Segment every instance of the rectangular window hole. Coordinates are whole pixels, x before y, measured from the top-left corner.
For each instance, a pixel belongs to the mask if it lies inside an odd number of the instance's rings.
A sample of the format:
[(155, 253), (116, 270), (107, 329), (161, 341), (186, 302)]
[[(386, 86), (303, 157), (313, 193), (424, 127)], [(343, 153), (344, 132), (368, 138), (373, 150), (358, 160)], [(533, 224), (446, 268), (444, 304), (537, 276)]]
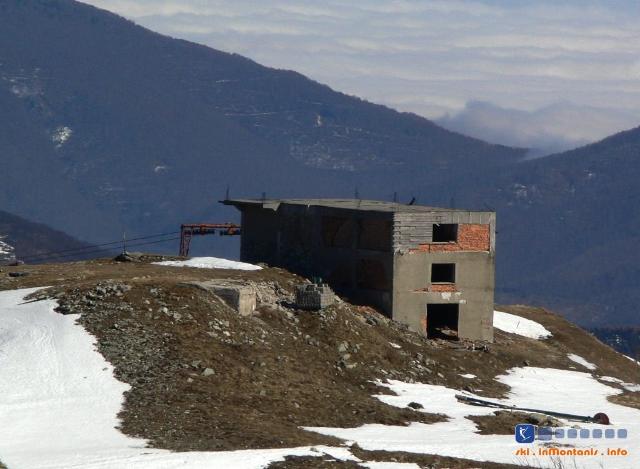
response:
[(433, 224), (433, 229), (432, 242), (456, 242), (458, 233), (458, 224)]
[(453, 263), (434, 263), (431, 267), (431, 283), (455, 283), (456, 271), (456, 265)]

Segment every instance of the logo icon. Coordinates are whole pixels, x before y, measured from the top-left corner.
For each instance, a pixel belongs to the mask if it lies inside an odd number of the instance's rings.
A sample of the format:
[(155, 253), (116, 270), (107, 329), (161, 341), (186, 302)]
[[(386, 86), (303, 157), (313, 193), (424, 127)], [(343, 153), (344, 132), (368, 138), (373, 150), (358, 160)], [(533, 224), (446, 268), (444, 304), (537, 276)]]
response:
[(535, 439), (535, 429), (534, 425), (530, 424), (518, 424), (515, 428), (515, 436), (516, 442), (521, 443), (533, 443)]

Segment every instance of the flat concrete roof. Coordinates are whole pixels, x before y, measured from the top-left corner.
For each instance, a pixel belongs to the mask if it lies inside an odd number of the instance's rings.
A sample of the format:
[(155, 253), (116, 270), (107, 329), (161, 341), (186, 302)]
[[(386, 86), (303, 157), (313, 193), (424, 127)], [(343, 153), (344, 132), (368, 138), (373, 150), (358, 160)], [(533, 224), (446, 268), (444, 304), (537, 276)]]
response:
[(478, 211), (425, 206), (421, 205), (411, 205), (393, 202), (373, 200), (351, 199), (328, 199), (232, 199), (220, 201), (226, 205), (243, 206), (260, 206), (263, 208), (277, 210), (280, 204), (292, 205), (315, 206), (351, 210), (386, 212), (455, 212), (494, 213), (490, 211)]

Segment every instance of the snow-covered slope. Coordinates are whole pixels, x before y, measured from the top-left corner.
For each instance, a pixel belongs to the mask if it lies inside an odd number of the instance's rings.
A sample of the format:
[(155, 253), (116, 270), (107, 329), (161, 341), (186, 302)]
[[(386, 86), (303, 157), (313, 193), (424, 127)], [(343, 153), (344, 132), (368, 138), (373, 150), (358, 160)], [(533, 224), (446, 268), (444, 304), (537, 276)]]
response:
[(174, 468), (207, 469), (218, 467), (241, 469), (257, 469), (288, 456), (320, 456), (326, 453), (337, 459), (359, 460), (346, 449), (325, 446), (216, 452), (198, 452), (176, 453), (146, 447), (146, 440), (128, 437), (118, 431), (117, 415), (123, 403), (123, 393), (130, 387), (114, 378), (112, 366), (96, 351), (94, 338), (76, 323), (77, 315), (62, 315), (55, 312), (56, 301), (27, 301), (26, 297), (39, 289), (0, 291), (0, 421), (0, 460), (11, 469), (67, 469), (71, 467), (87, 469), (165, 469)]

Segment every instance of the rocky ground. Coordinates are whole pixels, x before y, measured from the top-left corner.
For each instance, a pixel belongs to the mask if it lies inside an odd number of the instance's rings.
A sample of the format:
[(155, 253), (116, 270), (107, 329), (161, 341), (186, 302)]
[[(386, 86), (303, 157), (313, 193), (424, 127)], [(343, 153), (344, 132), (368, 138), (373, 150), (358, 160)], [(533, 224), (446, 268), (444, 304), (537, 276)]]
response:
[[(60, 314), (80, 313), (79, 322), (96, 337), (98, 350), (114, 365), (117, 378), (132, 385), (120, 414), (122, 432), (148, 439), (151, 446), (176, 450), (222, 450), (340, 443), (334, 439), (300, 429), (307, 426), (351, 427), (367, 423), (404, 424), (418, 421), (428, 423), (444, 420), (446, 416), (419, 412), (418, 406), (401, 409), (384, 404), (371, 395), (389, 392), (375, 384), (376, 380), (394, 379), (444, 385), (491, 398), (503, 397), (509, 389), (493, 379), (513, 367), (522, 365), (569, 368), (578, 366), (566, 358), (569, 350), (598, 365), (599, 372), (632, 383), (638, 378), (630, 375), (629, 361), (581, 330), (546, 310), (521, 306), (500, 308), (538, 321), (553, 333), (551, 340), (539, 341), (496, 331), (495, 344), (431, 340), (410, 331), (373, 310), (341, 301), (321, 312), (296, 310), (292, 305), (294, 287), (305, 280), (280, 269), (268, 268), (258, 271), (216, 270), (159, 266), (148, 263), (159, 259), (151, 257), (134, 262), (96, 261), (65, 264), (11, 267), (0, 272), (0, 289), (49, 286), (35, 295), (58, 298)], [(254, 314), (242, 316), (218, 297), (192, 283), (207, 280), (231, 281), (252, 287), (257, 293), (258, 306)], [(503, 465), (456, 460), (436, 456), (366, 452), (367, 460), (416, 462), (423, 467), (508, 467)], [(482, 433), (509, 433), (522, 419), (512, 413), (496, 412), (495, 416), (473, 417)], [(355, 467), (352, 463), (310, 458), (293, 458), (271, 467)], [(626, 392), (615, 398), (637, 407), (639, 393)], [(474, 373), (473, 389), (461, 374)], [(356, 448), (353, 453), (365, 458), (365, 452)]]
[(478, 429), (478, 433), (485, 434), (499, 434), (512, 435), (516, 425), (526, 423), (547, 427), (556, 427), (561, 426), (561, 422), (555, 418), (540, 414), (536, 414), (513, 411), (497, 410), (493, 415), (479, 416), (472, 416), (466, 417), (475, 423)]
[[(523, 466), (518, 466), (486, 462), (482, 462), (432, 455), (424, 455), (378, 451), (365, 451), (353, 446), (352, 451), (354, 455), (364, 460), (405, 463), (413, 463), (422, 468), (429, 469), (523, 469)], [(289, 469), (293, 468), (300, 469), (350, 469), (363, 468), (355, 461), (338, 461), (329, 457), (319, 458), (289, 456), (281, 462), (271, 464), (268, 469)]]

